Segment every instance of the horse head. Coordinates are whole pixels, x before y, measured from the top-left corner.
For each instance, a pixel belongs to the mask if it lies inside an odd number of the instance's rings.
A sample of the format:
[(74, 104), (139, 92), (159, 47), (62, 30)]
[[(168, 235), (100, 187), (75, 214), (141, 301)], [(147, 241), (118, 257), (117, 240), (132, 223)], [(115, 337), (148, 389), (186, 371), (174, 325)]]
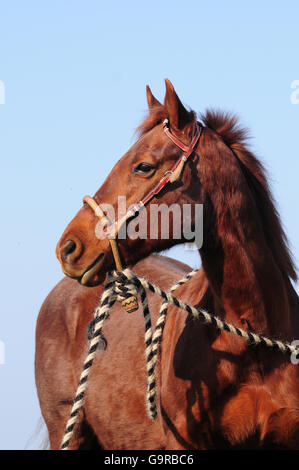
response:
[[(148, 116), (138, 129), (139, 137), (137, 141), (117, 163), (101, 187), (94, 196), (93, 200), (103, 211), (111, 222), (115, 222), (120, 211), (120, 201), (123, 205), (125, 214), (130, 207), (143, 200), (164, 180), (158, 192), (142, 205), (145, 210), (137, 217), (127, 217), (128, 227), (127, 234), (143, 222), (147, 229), (142, 237), (125, 236), (121, 239), (118, 229), (118, 245), (122, 261), (128, 266), (151, 253), (167, 249), (173, 245), (191, 240), (183, 233), (178, 236), (175, 226), (183, 223), (183, 205), (189, 204), (193, 205), (200, 200), (201, 189), (196, 168), (198, 157), (195, 151), (191, 155), (187, 165), (185, 165), (185, 152), (171, 138), (176, 139), (187, 148), (197, 131), (197, 122), (195, 113), (186, 109), (178, 97), (170, 81), (166, 80), (166, 91), (164, 104), (158, 102), (147, 85)], [(111, 245), (103, 227), (99, 227), (99, 220), (85, 199), (85, 203), (67, 227), (58, 243), (56, 253), (65, 274), (78, 280), (85, 285), (95, 285), (102, 281), (106, 272), (114, 267)], [(161, 218), (156, 211), (156, 221), (153, 222), (153, 205), (161, 205), (165, 208), (173, 208), (166, 212), (169, 236), (164, 236)], [(191, 232), (194, 227), (196, 214), (190, 213), (189, 221)], [(176, 169), (176, 178), (170, 178), (170, 172), (179, 161), (181, 166)], [(197, 140), (193, 146), (199, 146)]]
[[(106, 272), (114, 268), (113, 245), (110, 241), (112, 227), (117, 235), (121, 261), (129, 266), (150, 254), (190, 240), (190, 232), (194, 239), (199, 219), (204, 221), (202, 228), (203, 244), (198, 243), (203, 266), (214, 295), (225, 312), (234, 312), (238, 317), (243, 314), (265, 330), (270, 321), (272, 332), (286, 304), (286, 278), (296, 279), (296, 273), (281, 224), (273, 202), (262, 165), (246, 146), (246, 132), (238, 126), (236, 118), (228, 114), (208, 112), (202, 117), (203, 125), (198, 122), (195, 113), (186, 109), (177, 95), (170, 81), (166, 79), (166, 92), (163, 106), (155, 97), (147, 86), (148, 116), (138, 129), (140, 138), (117, 163), (104, 183), (93, 198), (85, 198), (85, 204), (66, 229), (57, 246), (57, 254), (65, 274), (78, 279), (83, 285), (95, 285), (102, 281)], [(167, 207), (166, 215), (170, 230), (165, 234), (162, 217), (153, 220), (151, 216), (157, 206)], [(125, 200), (124, 215), (116, 215), (120, 194)], [(130, 236), (129, 229), (134, 233), (143, 224), (147, 229), (137, 236)], [(120, 234), (120, 229), (123, 221), (128, 222), (128, 232)], [(117, 220), (107, 228), (107, 217), (111, 221), (109, 209), (113, 209), (112, 219)], [(286, 328), (289, 322), (287, 308), (284, 317)], [(186, 205), (191, 208), (187, 216), (183, 211)], [(187, 220), (191, 230), (183, 230)], [(273, 297), (273, 285), (278, 286)], [(203, 209), (202, 213), (196, 210), (200, 205)]]

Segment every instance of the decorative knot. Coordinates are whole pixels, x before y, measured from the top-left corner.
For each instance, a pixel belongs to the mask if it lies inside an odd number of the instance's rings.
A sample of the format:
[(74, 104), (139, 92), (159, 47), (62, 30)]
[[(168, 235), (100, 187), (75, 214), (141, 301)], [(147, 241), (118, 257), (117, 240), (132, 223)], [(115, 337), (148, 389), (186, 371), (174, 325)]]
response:
[(110, 278), (113, 283), (114, 287), (115, 300), (121, 302), (124, 309), (129, 313), (131, 313), (138, 310), (138, 295), (140, 287), (140, 283), (134, 274), (128, 270), (122, 271), (114, 271), (110, 274)]

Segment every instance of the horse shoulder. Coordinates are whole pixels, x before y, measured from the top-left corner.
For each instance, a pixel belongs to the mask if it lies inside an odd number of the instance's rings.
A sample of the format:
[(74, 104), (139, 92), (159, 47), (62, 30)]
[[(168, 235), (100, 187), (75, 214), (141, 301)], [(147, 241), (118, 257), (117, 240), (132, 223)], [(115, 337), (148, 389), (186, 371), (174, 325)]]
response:
[[(84, 316), (85, 307), (92, 302), (90, 298), (95, 296), (91, 290), (82, 288), (77, 282), (68, 278), (64, 278), (54, 287), (45, 300), (40, 310), (37, 321), (36, 330), (35, 377), (42, 414), (48, 429), (51, 449), (59, 448), (78, 380), (78, 374), (76, 362), (76, 354), (82, 354), (85, 344), (78, 344), (78, 334), (81, 330), (82, 320), (88, 323), (89, 319), (88, 314)], [(82, 438), (74, 440), (73, 445), (78, 447), (84, 445)]]

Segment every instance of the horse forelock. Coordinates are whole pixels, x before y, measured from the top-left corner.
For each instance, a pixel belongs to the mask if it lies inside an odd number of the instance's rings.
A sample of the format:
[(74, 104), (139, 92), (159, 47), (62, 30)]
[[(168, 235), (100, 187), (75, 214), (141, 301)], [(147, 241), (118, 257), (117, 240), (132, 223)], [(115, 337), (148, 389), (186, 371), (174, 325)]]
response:
[(137, 127), (136, 132), (138, 138), (142, 137), (145, 134), (151, 130), (156, 126), (161, 123), (168, 117), (165, 109), (164, 106), (161, 106), (157, 105), (159, 106), (154, 106), (151, 110), (147, 115), (141, 124)]
[[(156, 126), (161, 123), (167, 118), (169, 118), (168, 114), (164, 106), (160, 105), (155, 105), (157, 106), (152, 107), (141, 124), (137, 127), (136, 132), (138, 138), (142, 137), (145, 134), (151, 130)], [(194, 123), (196, 118), (196, 114), (192, 109), (186, 112), (188, 123)], [(193, 126), (190, 126), (192, 131), (194, 131)]]

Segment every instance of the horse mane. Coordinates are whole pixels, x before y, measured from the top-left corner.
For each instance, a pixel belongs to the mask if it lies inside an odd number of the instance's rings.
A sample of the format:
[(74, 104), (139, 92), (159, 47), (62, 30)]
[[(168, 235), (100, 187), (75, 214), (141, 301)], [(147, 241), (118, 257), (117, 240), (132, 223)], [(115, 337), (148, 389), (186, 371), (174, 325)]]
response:
[(267, 181), (265, 168), (253, 153), (248, 149), (248, 143), (249, 131), (240, 126), (238, 117), (230, 113), (218, 111), (207, 110), (205, 114), (201, 115), (201, 119), (205, 126), (218, 134), (224, 142), (232, 151), (238, 160), (242, 171), (253, 194), (263, 225), (265, 238), (268, 245), (272, 251), (274, 258), (281, 271), (295, 281), (297, 280), (296, 268), (290, 252), (286, 235), (283, 229), (279, 215), (275, 207), (274, 201)]
[[(288, 245), (288, 241), (281, 222), (280, 217), (275, 207), (274, 201), (267, 180), (265, 169), (263, 165), (248, 147), (248, 143), (249, 133), (247, 129), (240, 126), (238, 117), (228, 112), (208, 110), (199, 117), (205, 126), (218, 134), (227, 146), (231, 149), (238, 161), (249, 186), (254, 196), (261, 220), (263, 221), (264, 233), (267, 243), (272, 251), (275, 260), (281, 271), (295, 281), (297, 280), (296, 268)], [(137, 135), (140, 137), (148, 132), (168, 117), (164, 106), (157, 105), (151, 109), (151, 111), (136, 130)], [(191, 112), (195, 116), (194, 112), (190, 111), (191, 116)]]

